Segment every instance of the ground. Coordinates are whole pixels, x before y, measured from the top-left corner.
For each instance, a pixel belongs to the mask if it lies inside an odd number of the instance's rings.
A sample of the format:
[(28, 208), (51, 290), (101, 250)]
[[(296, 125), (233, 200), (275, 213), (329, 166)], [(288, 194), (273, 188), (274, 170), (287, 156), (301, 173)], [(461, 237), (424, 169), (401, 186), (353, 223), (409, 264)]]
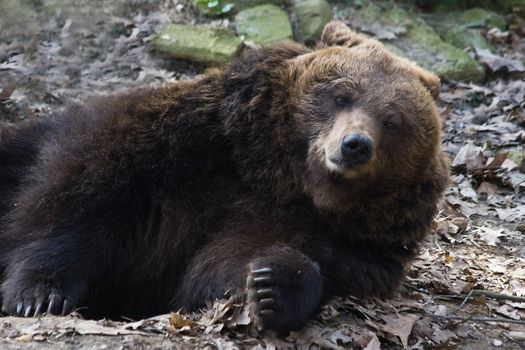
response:
[[(408, 279), (393, 299), (361, 301), (350, 298), (334, 300), (303, 330), (282, 338), (269, 334), (259, 335), (249, 323), (246, 309), (227, 300), (217, 301), (205, 311), (187, 315), (176, 312), (149, 319), (124, 322), (82, 320), (76, 316), (29, 319), (0, 316), (0, 347), (5, 349), (132, 348), (196, 347), (201, 348), (255, 348), (458, 349), (525, 349), (525, 163), (523, 159), (525, 136), (525, 84), (522, 76), (490, 74), (484, 83), (445, 82), (438, 102), (444, 125), (443, 143), (452, 163), (453, 180), (431, 234), (413, 266), (408, 269)], [(27, 118), (36, 118), (68, 103), (117, 90), (191, 78), (203, 72), (205, 67), (171, 59), (150, 50), (149, 42), (159, 25), (169, 22), (184, 23), (212, 21), (214, 25), (230, 28), (232, 24), (226, 19), (209, 20), (196, 15), (186, 1), (151, 2), (136, 0), (127, 2), (77, 1), (59, 10), (36, 6), (32, 12), (25, 11), (20, 19), (0, 17), (0, 127)], [(525, 51), (524, 33), (498, 34), (506, 50)], [(344, 20), (344, 11), (333, 11), (338, 15)]]

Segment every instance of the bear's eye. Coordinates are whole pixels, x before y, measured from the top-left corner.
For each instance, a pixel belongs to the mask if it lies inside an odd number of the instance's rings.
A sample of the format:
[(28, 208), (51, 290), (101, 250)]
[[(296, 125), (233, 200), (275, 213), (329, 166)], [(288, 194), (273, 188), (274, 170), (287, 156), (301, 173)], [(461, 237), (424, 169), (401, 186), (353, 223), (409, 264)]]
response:
[(389, 120), (384, 120), (383, 123), (384, 128), (390, 131), (395, 131), (393, 130), (397, 129), (397, 125), (393, 122)]
[(348, 98), (341, 96), (336, 96), (335, 99), (335, 103), (339, 106), (344, 107), (342, 106), (347, 106), (349, 103), (350, 102)]

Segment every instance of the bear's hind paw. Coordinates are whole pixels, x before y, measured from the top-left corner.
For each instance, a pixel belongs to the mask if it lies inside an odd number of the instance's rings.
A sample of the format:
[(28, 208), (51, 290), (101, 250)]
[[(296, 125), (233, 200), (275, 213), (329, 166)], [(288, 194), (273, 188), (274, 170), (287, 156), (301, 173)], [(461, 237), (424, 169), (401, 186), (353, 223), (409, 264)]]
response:
[(52, 286), (44, 282), (40, 282), (32, 287), (25, 288), (20, 292), (16, 293), (11, 297), (3, 298), (5, 303), (1, 306), (3, 311), (10, 314), (23, 317), (37, 317), (44, 314), (65, 315), (71, 312), (70, 304), (66, 298)]

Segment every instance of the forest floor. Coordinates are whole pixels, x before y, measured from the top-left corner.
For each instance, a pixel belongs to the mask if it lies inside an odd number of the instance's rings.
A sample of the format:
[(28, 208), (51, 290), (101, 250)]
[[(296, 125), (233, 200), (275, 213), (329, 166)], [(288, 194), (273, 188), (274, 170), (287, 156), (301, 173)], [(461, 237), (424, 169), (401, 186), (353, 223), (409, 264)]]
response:
[[(187, 348), (273, 348), (440, 349), (525, 349), (525, 163), (523, 159), (525, 138), (525, 84), (523, 79), (493, 75), (483, 84), (448, 82), (443, 84), (439, 107), (444, 125), (443, 145), (452, 163), (453, 180), (431, 234), (414, 264), (408, 268), (408, 278), (396, 296), (387, 300), (338, 299), (325, 306), (317, 317), (304, 329), (284, 337), (257, 333), (250, 324), (246, 309), (227, 300), (217, 301), (206, 310), (188, 315), (174, 313), (143, 320), (124, 322), (84, 320), (77, 316), (29, 318), (0, 317), (0, 349), (18, 349)], [(167, 58), (149, 50), (148, 42), (160, 24), (169, 22), (192, 23), (201, 21), (188, 6), (188, 1), (166, 1), (152, 2), (135, 0), (127, 2), (76, 1), (50, 16), (41, 7), (22, 21), (4, 27), (0, 44), (0, 129), (25, 118), (37, 118), (73, 102), (82, 102), (91, 96), (124, 89), (189, 79), (205, 71), (203, 67)], [(522, 36), (515, 39), (522, 42), (514, 50), (524, 50), (525, 42)], [(218, 19), (213, 24), (228, 27), (228, 20)]]

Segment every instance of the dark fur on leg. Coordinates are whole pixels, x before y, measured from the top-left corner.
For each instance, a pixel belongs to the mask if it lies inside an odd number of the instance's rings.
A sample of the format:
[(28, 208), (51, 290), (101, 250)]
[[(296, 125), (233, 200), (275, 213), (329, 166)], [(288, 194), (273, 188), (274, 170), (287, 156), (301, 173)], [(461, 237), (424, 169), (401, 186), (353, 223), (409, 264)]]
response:
[(203, 306), (203, 301), (223, 298), (227, 291), (232, 290), (245, 294), (254, 322), (259, 329), (269, 329), (284, 333), (291, 329), (297, 329), (305, 325), (320, 306), (323, 288), (323, 283), (318, 264), (296, 249), (292, 248), (285, 243), (277, 243), (281, 235), (238, 234), (234, 236), (217, 240), (205, 248), (193, 259), (184, 277), (180, 292), (174, 299), (177, 307), (185, 306), (190, 309)]

